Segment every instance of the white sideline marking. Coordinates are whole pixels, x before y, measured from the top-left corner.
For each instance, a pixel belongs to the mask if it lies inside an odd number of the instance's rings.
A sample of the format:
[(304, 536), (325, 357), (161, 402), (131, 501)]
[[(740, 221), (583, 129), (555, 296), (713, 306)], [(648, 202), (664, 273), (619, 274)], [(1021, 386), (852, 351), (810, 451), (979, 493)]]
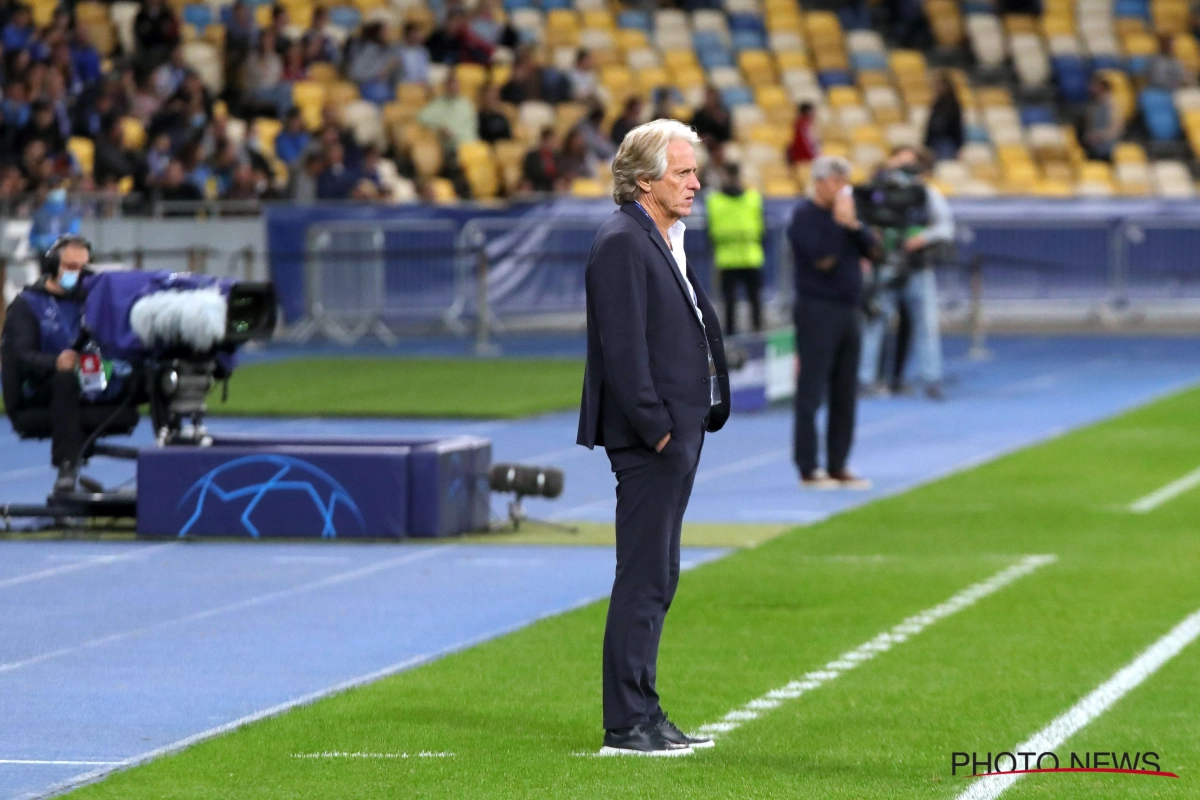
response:
[(161, 621), (142, 627), (108, 635), (20, 660), (0, 664), (0, 673), (10, 672), (22, 668), (148, 633), (157, 630), (213, 617), (234, 611), (238, 611), (353, 580), (403, 564), (455, 549), (458, 545), (431, 546), (426, 549), (289, 588), (275, 591), (175, 618)]
[[(1120, 698), (1139, 685), (1167, 662), (1200, 636), (1200, 611), (1195, 611), (1126, 666), (1025, 742), (1019, 744), (1014, 752), (1042, 752), (1055, 749), (1117, 702)], [(958, 796), (957, 800), (993, 800), (1019, 779), (1021, 775), (1000, 775), (975, 779), (971, 787)]]
[[(295, 708), (310, 705), (320, 700), (382, 679), (392, 675), (513, 632), (542, 620), (568, 613), (595, 602), (599, 597), (586, 595), (565, 607), (539, 615), (534, 618), (494, 630), (430, 653), (418, 655), (376, 671), (359, 676), (239, 718), (113, 765), (107, 765), (19, 797), (14, 800), (42, 800), (94, 782), (117, 770), (131, 768), (259, 721), (280, 715)], [(430, 548), (436, 551), (451, 549), (459, 545), (444, 545)]]
[(46, 569), (6, 579), (0, 581), (0, 588), (5, 588), (94, 567), (116, 563), (141, 557), (164, 548), (177, 546), (175, 542), (139, 548), (119, 555), (96, 556), (72, 563)]
[(400, 753), (381, 753), (359, 752), (326, 751), (317, 753), (296, 753), (291, 756), (295, 759), (398, 759), (421, 758), (443, 758), (452, 757), (456, 754), (450, 752), (437, 752), (423, 751), (411, 754), (406, 752)]
[(1147, 513), (1200, 484), (1200, 468), (1197, 469), (1170, 483), (1136, 501), (1129, 506), (1129, 511), (1136, 513)]
[(835, 679), (845, 672), (873, 658), (921, 632), (936, 621), (954, 614), (1040, 568), (1057, 560), (1056, 555), (1029, 555), (985, 580), (967, 587), (942, 603), (912, 616), (854, 649), (844, 653), (822, 667), (765, 694), (726, 714), (720, 721), (703, 725), (697, 730), (701, 734), (715, 737), (734, 731), (745, 722), (756, 718), (765, 712)]
[(24, 765), (47, 766), (115, 766), (124, 763), (120, 761), (75, 760), (44, 760), (22, 759), (0, 759), (0, 765)]

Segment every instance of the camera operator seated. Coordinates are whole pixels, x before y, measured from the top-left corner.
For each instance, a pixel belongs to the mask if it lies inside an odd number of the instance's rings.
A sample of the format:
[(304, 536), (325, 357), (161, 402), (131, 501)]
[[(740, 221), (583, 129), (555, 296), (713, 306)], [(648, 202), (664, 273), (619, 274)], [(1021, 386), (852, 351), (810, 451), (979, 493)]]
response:
[[(81, 349), (88, 345), (81, 323), (91, 245), (81, 236), (69, 235), (56, 240), (43, 259), (42, 277), (19, 294), (8, 310), (0, 340), (0, 374), (6, 411), (16, 432), (23, 437), (52, 438), (51, 459), (59, 474), (53, 489), (56, 496), (75, 492), (84, 439), (102, 427), (113, 433), (130, 432), (139, 421), (135, 404), (125, 402), (134, 386), (127, 369), (102, 369), (81, 373)], [(90, 366), (100, 366), (98, 352), (86, 355)]]
[[(892, 320), (902, 307), (909, 315), (917, 375), (930, 399), (942, 400), (942, 365), (937, 288), (934, 267), (937, 252), (952, 243), (954, 238), (954, 219), (949, 205), (941, 193), (927, 181), (933, 162), (931, 154), (907, 146), (896, 149), (885, 166), (880, 178), (886, 180), (889, 172), (897, 172), (896, 182), (909, 181), (923, 187), (925, 203), (915, 216), (922, 223), (883, 230), (885, 257), (883, 264), (876, 268), (878, 287), (873, 316), (865, 326), (858, 382), (866, 391), (887, 391), (879, 378), (884, 338)], [(894, 390), (901, 393), (905, 343), (897, 342)]]

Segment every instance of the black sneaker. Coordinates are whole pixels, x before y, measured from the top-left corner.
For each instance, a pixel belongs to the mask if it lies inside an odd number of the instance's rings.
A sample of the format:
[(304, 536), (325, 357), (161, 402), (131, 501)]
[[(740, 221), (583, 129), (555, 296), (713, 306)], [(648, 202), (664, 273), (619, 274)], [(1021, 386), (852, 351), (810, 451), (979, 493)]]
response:
[(692, 748), (708, 748), (716, 745), (711, 737), (687, 735), (665, 716), (657, 725), (660, 734), (670, 743), (682, 746), (688, 746)]
[(658, 727), (650, 723), (644, 723), (622, 732), (606, 731), (603, 745), (598, 754), (602, 756), (625, 755), (660, 757), (687, 756), (693, 752), (690, 746), (674, 744), (665, 738)]
[(65, 463), (58, 469), (58, 475), (53, 488), (53, 494), (58, 495), (64, 495), (73, 494), (76, 490), (76, 485), (78, 477), (78, 470), (73, 464)]

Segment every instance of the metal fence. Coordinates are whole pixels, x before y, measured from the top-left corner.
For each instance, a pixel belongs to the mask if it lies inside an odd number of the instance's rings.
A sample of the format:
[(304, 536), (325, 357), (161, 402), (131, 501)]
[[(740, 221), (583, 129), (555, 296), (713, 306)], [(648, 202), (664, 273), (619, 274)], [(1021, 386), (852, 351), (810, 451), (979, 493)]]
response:
[[(303, 249), (305, 317), (283, 334), (296, 342), (322, 337), (348, 346), (369, 336), (391, 344), (401, 335), (443, 332), (475, 335), (478, 350), (487, 351), (495, 333), (540, 330), (579, 331), (585, 327), (584, 267), (600, 221), (593, 219), (521, 217), (477, 217), (460, 224), (451, 220), (343, 221), (311, 223)], [(767, 231), (768, 264), (764, 267), (764, 299), (768, 320), (779, 322), (789, 318), (791, 302), (790, 259), (782, 226), (772, 224)], [(690, 222), (684, 244), (689, 262), (705, 288), (713, 289), (712, 255), (703, 223)]]

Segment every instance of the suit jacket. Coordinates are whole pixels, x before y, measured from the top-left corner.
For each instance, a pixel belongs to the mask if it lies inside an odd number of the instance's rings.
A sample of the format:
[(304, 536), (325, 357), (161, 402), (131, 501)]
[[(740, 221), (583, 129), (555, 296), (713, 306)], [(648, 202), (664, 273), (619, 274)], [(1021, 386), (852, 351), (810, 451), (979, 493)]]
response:
[[(702, 430), (719, 431), (729, 416), (730, 400), (728, 373), (718, 317), (689, 264), (687, 272), (705, 323), (700, 323), (671, 250), (648, 216), (634, 203), (627, 203), (602, 225), (594, 241), (587, 262), (585, 280), (587, 303), (587, 353), (577, 443), (591, 448), (597, 445), (614, 448), (642, 445), (652, 448), (670, 431), (674, 438), (697, 439)], [(721, 404), (710, 406), (708, 350), (712, 355), (720, 383)]]

